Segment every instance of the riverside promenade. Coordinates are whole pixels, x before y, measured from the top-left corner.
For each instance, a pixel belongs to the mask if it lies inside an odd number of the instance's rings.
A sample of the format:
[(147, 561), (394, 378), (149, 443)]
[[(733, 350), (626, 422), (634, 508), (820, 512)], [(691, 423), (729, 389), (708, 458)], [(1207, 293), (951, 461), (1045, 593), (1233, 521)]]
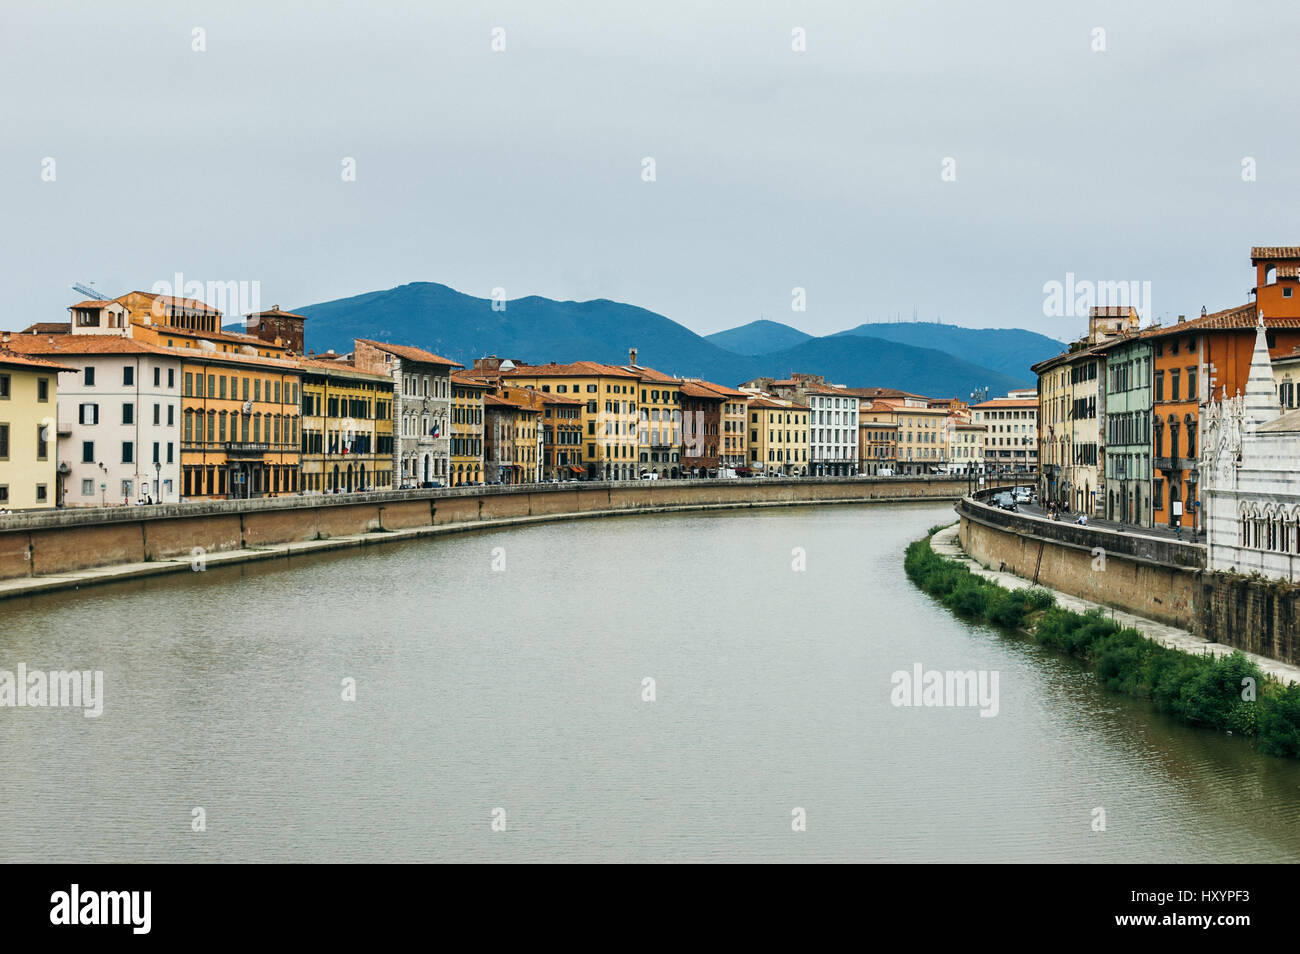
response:
[[(965, 553), (961, 546), (958, 523), (937, 532), (931, 539), (931, 546), (935, 553), (963, 564), (973, 572), (1007, 589), (1016, 589), (1034, 587), (1047, 590), (1063, 608), (1082, 613), (1092, 610), (1099, 610), (1123, 626), (1132, 627), (1163, 646), (1195, 654), (1208, 654), (1218, 657), (1237, 651), (1233, 647), (1200, 638), (1184, 629), (1098, 603), (1040, 584), (1036, 584), (1018, 575), (985, 567)], [(1295, 666), (1253, 653), (1242, 651), (1265, 672), (1284, 682), (1300, 683), (1300, 667)]]
[(200, 571), (226, 565), (409, 540), (438, 534), (526, 525), (548, 521), (628, 515), (791, 506), (956, 501), (965, 481), (935, 477), (908, 478), (828, 478), (590, 482), (555, 485), (541, 484), (417, 491), (206, 501), (148, 507), (123, 507), (17, 513), (0, 518), (0, 599), (170, 573)]

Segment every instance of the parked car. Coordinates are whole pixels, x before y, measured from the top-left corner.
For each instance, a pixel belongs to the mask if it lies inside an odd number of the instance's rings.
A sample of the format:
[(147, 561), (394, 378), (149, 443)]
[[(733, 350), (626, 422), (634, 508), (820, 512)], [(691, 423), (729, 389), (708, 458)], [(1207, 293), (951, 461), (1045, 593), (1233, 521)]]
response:
[(1015, 499), (1012, 493), (1008, 492), (1001, 492), (995, 496), (995, 504), (1001, 509), (1014, 512), (1019, 510)]
[(645, 480), (658, 480), (660, 475), (655, 472), (648, 472), (641, 475), (640, 479)]
[(1032, 502), (1033, 492), (1031, 488), (1023, 486), (1014, 488), (1013, 494), (1016, 504), (1028, 504)]

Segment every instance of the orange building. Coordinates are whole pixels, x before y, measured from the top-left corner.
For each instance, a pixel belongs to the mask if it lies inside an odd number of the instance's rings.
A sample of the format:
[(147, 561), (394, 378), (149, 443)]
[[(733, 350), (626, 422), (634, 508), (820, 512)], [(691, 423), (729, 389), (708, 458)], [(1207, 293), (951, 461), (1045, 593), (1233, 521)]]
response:
[(1153, 402), (1152, 441), (1153, 471), (1152, 508), (1155, 524), (1173, 525), (1180, 509), (1182, 526), (1199, 526), (1199, 426), (1204, 403), (1245, 392), (1259, 321), (1262, 315), (1270, 355), (1275, 358), (1290, 354), (1300, 342), (1300, 247), (1253, 247), (1252, 264), (1256, 270), (1256, 284), (1251, 292), (1254, 302), (1149, 331), (1153, 348)]

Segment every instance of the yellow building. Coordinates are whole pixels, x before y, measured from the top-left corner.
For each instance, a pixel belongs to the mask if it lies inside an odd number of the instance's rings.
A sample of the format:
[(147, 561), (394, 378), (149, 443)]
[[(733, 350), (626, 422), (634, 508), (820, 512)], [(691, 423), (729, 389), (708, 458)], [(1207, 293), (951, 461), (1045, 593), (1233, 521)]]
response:
[(879, 398), (873, 401), (873, 408), (891, 407), (898, 426), (898, 474), (917, 475), (938, 472), (946, 462), (944, 446), (944, 424), (949, 415), (948, 408), (939, 402), (940, 406), (934, 406), (928, 398)]
[(801, 404), (764, 395), (755, 395), (748, 403), (750, 468), (757, 475), (807, 476), (808, 470), (809, 436), (809, 408)]
[(451, 439), (450, 487), (482, 483), (484, 479), (484, 398), (490, 387), (486, 382), (467, 376), (462, 372), (453, 372), (451, 376), (452, 410), (450, 429)]
[(487, 483), (516, 484), (540, 482), (543, 458), (540, 401), (533, 399), (527, 389), (502, 387), (496, 395), (484, 395), (485, 425), (485, 449), (484, 464)]
[(882, 471), (897, 474), (899, 466), (899, 425), (897, 408), (891, 403), (877, 399), (861, 398), (859, 404), (858, 431), (859, 474), (871, 476), (880, 475)]
[(184, 498), (245, 497), (276, 496), (300, 491), (300, 372), (296, 362), (205, 350), (176, 348), (166, 350), (181, 357), (182, 397), (181, 493)]
[(638, 476), (639, 429), (638, 388), (641, 380), (638, 375), (621, 367), (585, 361), (569, 364), (515, 365), (508, 371), (502, 368), (500, 378), (503, 384), (535, 388), (543, 392), (582, 399), (582, 426), (581, 463), (589, 479), (630, 480)]
[(301, 490), (328, 493), (393, 489), (393, 379), (387, 375), (363, 371), (341, 361), (300, 359), (298, 363), (301, 374)]
[(682, 442), (682, 401), (680, 380), (651, 368), (637, 365), (637, 349), (629, 349), (629, 364), (622, 369), (636, 375), (640, 381), (639, 394), (638, 465), (637, 477), (644, 473), (668, 473), (678, 476), (683, 451)]
[(57, 374), (75, 370), (44, 359), (0, 351), (0, 510), (20, 510), (52, 508), (56, 505), (57, 485), (56, 437), (57, 433)]

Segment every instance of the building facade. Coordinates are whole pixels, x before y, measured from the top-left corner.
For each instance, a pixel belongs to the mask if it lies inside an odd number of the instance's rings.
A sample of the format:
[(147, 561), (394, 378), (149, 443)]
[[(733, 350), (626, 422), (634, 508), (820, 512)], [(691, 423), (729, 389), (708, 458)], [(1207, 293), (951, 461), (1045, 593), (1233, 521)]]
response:
[(807, 476), (809, 465), (809, 446), (808, 442), (809, 410), (806, 406), (787, 400), (766, 395), (755, 395), (749, 402), (748, 412), (750, 416), (748, 442), (750, 457), (749, 467), (754, 474), (769, 476)]
[(987, 474), (1030, 474), (1038, 472), (1038, 422), (1039, 404), (1037, 396), (1024, 396), (1000, 398), (975, 404), (970, 409), (971, 421), (984, 429), (981, 451), (983, 465)]
[(1271, 579), (1300, 582), (1300, 477), (1296, 465), (1300, 458), (1300, 410), (1281, 411), (1264, 325), (1258, 327), (1244, 394), (1227, 397), (1217, 394), (1207, 402), (1204, 419), (1205, 429), (1199, 460), (1201, 473), (1208, 569), (1246, 574), (1257, 573)]
[(452, 401), (451, 410), (451, 459), (450, 486), (459, 486), (481, 484), (484, 480), (484, 398), (490, 388), (486, 382), (468, 376), (461, 372), (451, 374)]
[(661, 477), (681, 477), (683, 410), (679, 379), (637, 363), (637, 349), (630, 349), (628, 365), (623, 369), (636, 375), (639, 380), (638, 476), (653, 473)]
[(569, 364), (523, 365), (513, 362), (511, 369), (501, 371), (500, 380), (509, 386), (528, 387), (541, 391), (581, 400), (582, 428), (581, 463), (589, 480), (635, 480), (639, 472), (639, 447), (640, 417), (638, 401), (640, 377), (622, 367), (584, 361)]
[(420, 348), (362, 339), (354, 339), (353, 362), (358, 369), (390, 376), (394, 383), (394, 417), (395, 423), (394, 478), (400, 490), (424, 486), (446, 486), (451, 476), (451, 373), (463, 365)]
[(5, 348), (0, 350), (0, 511), (49, 509), (56, 506), (58, 465), (55, 435), (59, 424), (59, 374), (69, 379), (75, 376), (72, 369), (42, 357), (16, 353)]
[(393, 420), (393, 379), (386, 375), (362, 371), (344, 362), (300, 359), (298, 363), (301, 373), (301, 489), (307, 492), (336, 493), (392, 489), (394, 445)]
[(1153, 527), (1152, 400), (1153, 346), (1149, 335), (1127, 335), (1107, 349), (1105, 388), (1105, 419), (1104, 464), (1105, 490), (1104, 513), (1106, 519), (1139, 527)]

